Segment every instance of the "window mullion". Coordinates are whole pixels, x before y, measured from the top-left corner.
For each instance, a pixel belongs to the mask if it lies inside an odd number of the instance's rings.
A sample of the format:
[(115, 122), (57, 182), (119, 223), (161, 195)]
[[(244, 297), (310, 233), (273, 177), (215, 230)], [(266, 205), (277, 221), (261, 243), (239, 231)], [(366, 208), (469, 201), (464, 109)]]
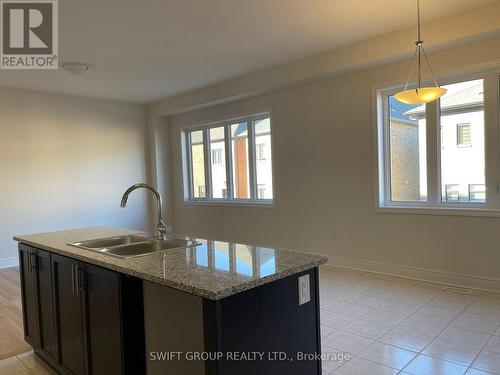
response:
[(205, 128), (203, 131), (204, 136), (203, 137), (204, 146), (205, 172), (205, 180), (206, 194), (206, 198), (212, 198), (213, 194), (212, 193), (212, 187), (211, 180), (212, 182), (211, 173), (211, 162), (210, 139), (210, 133), (208, 128)]
[(256, 175), (255, 152), (255, 142), (254, 125), (251, 117), (247, 119), (248, 142), (249, 174), (250, 194), (250, 198), (254, 200), (257, 199), (257, 186)]
[(231, 128), (231, 124), (227, 124), (224, 126), (225, 136), (225, 154), (226, 168), (227, 190), (228, 198), (234, 198), (233, 170), (232, 165), (232, 151)]
[(427, 200), (429, 205), (439, 205), (440, 189), (440, 141), (439, 136), (440, 132), (439, 111), (439, 100), (426, 104), (426, 126), (427, 174)]

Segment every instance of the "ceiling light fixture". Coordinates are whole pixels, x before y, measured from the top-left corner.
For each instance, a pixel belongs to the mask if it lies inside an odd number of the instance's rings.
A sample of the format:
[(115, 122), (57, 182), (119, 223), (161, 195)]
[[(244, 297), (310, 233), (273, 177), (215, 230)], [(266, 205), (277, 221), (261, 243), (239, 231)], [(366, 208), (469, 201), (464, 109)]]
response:
[[(445, 94), (447, 90), (439, 86), (436, 79), (433, 71), (431, 67), (423, 46), (423, 42), (421, 39), (420, 8), (420, 0), (417, 0), (417, 35), (416, 48), (412, 59), (412, 63), (410, 71), (404, 90), (395, 94), (394, 97), (401, 102), (408, 104), (423, 104), (436, 100)], [(421, 70), (422, 56), (423, 56), (432, 75), (435, 86), (421, 87)], [(413, 89), (407, 89), (409, 81), (416, 63), (418, 67), (418, 71), (417, 88)]]
[(90, 69), (90, 65), (83, 63), (71, 62), (67, 62), (69, 63), (63, 63), (62, 66), (67, 72), (76, 75), (80, 75), (86, 72)]

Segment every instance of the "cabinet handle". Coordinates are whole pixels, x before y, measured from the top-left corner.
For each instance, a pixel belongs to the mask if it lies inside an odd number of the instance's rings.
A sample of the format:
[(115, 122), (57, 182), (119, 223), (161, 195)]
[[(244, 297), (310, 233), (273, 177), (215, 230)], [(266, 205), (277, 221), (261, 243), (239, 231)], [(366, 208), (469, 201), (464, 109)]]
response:
[(72, 293), (75, 294), (76, 294), (76, 284), (75, 271), (75, 267), (73, 264), (71, 269), (72, 277)]
[(31, 263), (31, 251), (29, 251), (26, 253), (27, 269), (28, 273), (31, 273), (32, 272)]
[(32, 258), (31, 259), (31, 270), (36, 270), (37, 266), (37, 256), (36, 254), (32, 252), (31, 254), (30, 254)]
[(78, 266), (77, 269), (77, 276), (76, 280), (77, 284), (77, 294), (78, 296), (79, 292), (84, 290), (84, 283), (83, 276), (84, 276), (82, 271)]

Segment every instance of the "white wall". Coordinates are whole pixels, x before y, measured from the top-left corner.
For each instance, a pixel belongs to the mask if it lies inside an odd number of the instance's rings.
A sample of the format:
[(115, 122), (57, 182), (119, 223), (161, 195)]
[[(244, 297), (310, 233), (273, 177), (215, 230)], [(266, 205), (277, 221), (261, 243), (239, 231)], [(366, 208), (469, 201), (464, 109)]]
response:
[(145, 179), (145, 167), (144, 110), (142, 106), (115, 102), (49, 94), (29, 91), (0, 88), (0, 261), (17, 257), (16, 244), (12, 239), (13, 235), (78, 227), (105, 225), (145, 229), (147, 225), (147, 207), (144, 193), (135, 191), (129, 200), (129, 208), (119, 209), (121, 195), (128, 186)]
[[(376, 129), (372, 117), (372, 89), (374, 85), (405, 79), (411, 62), (404, 61), (340, 76), (323, 79), (252, 98), (197, 111), (173, 116), (168, 119), (169, 129), (166, 136), (165, 118), (153, 120), (161, 137), (156, 139), (156, 148), (163, 154), (157, 160), (158, 171), (170, 170), (170, 179), (167, 192), (171, 204), (170, 211), (175, 231), (216, 238), (275, 246), (412, 267), (419, 267), (454, 273), (500, 278), (498, 238), (499, 218), (375, 213), (373, 133)], [(180, 130), (184, 124), (197, 123), (264, 109), (272, 109), (274, 147), (276, 208), (230, 207), (187, 205), (183, 202)], [(436, 71), (445, 72), (449, 69), (500, 59), (500, 39), (496, 38), (431, 54), (431, 61)], [(168, 100), (151, 108), (161, 114), (161, 108), (169, 108)], [(187, 106), (196, 102), (196, 94), (191, 101)], [(165, 158), (165, 149), (170, 150)]]

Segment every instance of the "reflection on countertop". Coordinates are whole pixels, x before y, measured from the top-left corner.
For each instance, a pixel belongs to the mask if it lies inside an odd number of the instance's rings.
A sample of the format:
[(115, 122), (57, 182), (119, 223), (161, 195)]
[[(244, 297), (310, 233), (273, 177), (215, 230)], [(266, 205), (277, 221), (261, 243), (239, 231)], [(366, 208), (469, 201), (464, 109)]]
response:
[(271, 275), (276, 272), (276, 257), (274, 249), (217, 241), (197, 240), (200, 244), (199, 246), (186, 249), (186, 262), (189, 264), (210, 268), (221, 271), (225, 271), (251, 277), (262, 277)]

